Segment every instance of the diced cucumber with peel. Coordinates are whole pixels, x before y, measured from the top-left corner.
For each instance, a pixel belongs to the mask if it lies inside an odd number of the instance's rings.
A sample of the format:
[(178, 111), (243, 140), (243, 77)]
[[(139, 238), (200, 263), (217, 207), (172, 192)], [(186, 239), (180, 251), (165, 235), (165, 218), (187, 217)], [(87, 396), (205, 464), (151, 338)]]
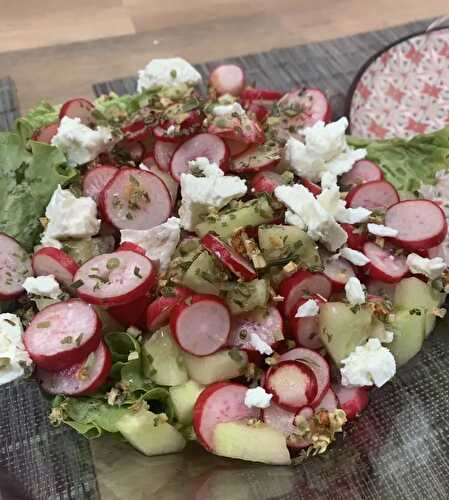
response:
[(341, 302), (328, 302), (320, 305), (319, 322), (319, 331), (320, 337), (330, 355), (336, 364), (340, 365), (342, 360), (352, 353), (357, 346), (365, 343), (370, 334), (372, 323), (371, 311), (366, 307), (353, 308), (349, 305)]
[(394, 311), (394, 319), (392, 323), (392, 329), (394, 332), (394, 341), (387, 346), (395, 357), (397, 366), (401, 366), (405, 364), (421, 350), (425, 338), (426, 316), (424, 309), (415, 308)]
[(434, 308), (439, 308), (444, 299), (445, 295), (432, 288), (432, 286), (414, 277), (402, 279), (396, 286), (394, 297), (394, 304), (397, 308), (410, 309), (417, 308), (425, 310), (425, 335), (428, 336), (435, 327), (436, 317), (433, 312)]
[(119, 431), (128, 442), (138, 450), (144, 454), (149, 456), (173, 453), (182, 451), (185, 446), (186, 442), (182, 435), (170, 424), (162, 420), (161, 417), (143, 408), (135, 413), (130, 412), (119, 419), (116, 425)]
[(210, 232), (214, 232), (219, 236), (223, 238), (229, 238), (236, 229), (244, 227), (254, 227), (262, 224), (271, 222), (275, 217), (275, 213), (269, 202), (267, 197), (263, 196), (243, 203), (237, 209), (228, 209), (220, 213), (216, 216), (210, 216), (206, 221), (199, 223), (196, 227), (196, 233), (201, 237)]
[(219, 423), (215, 428), (213, 434), (213, 452), (220, 456), (276, 465), (287, 465), (291, 463), (290, 456), (286, 443), (286, 438), (281, 432), (265, 424), (259, 423), (252, 425), (245, 422), (227, 422)]
[(268, 302), (269, 296), (269, 291), (268, 282), (263, 279), (256, 279), (251, 281), (234, 283), (232, 287), (227, 290), (226, 297), (226, 302), (232, 314), (239, 314), (252, 311), (258, 308), (264, 308)]
[(165, 327), (155, 332), (144, 344), (144, 350), (146, 354), (150, 356), (150, 372), (144, 374), (156, 384), (167, 386), (177, 386), (183, 384), (188, 381), (188, 376), (181, 349), (174, 341), (169, 328)]
[(174, 408), (176, 416), (179, 422), (186, 425), (191, 424), (192, 418), (193, 408), (199, 395), (203, 392), (204, 387), (192, 379), (181, 385), (170, 387), (169, 392)]
[(204, 251), (193, 261), (182, 277), (182, 284), (188, 288), (198, 293), (219, 295), (220, 288), (216, 285), (218, 284), (222, 273), (213, 256)]
[(291, 260), (309, 267), (315, 267), (321, 265), (321, 260), (317, 246), (313, 240), (302, 230), (298, 227), (283, 225), (276, 225), (272, 226), (259, 227), (258, 232), (259, 245), (262, 252), (263, 256), (267, 262), (287, 262)]
[(63, 250), (75, 260), (79, 265), (83, 264), (95, 256), (111, 252), (115, 246), (115, 242), (113, 236), (98, 236), (98, 237), (78, 239), (68, 240), (64, 241)]
[(243, 351), (231, 350), (222, 350), (207, 356), (195, 356), (188, 353), (184, 353), (185, 364), (190, 378), (203, 385), (208, 385), (215, 382), (228, 380), (240, 376), (248, 362), (247, 354)]

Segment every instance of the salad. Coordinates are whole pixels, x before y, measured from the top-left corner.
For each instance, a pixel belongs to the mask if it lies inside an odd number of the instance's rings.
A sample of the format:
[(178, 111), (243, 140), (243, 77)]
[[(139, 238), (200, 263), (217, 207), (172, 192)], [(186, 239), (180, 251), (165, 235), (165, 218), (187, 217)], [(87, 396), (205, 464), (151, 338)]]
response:
[(102, 96), (93, 102), (79, 97), (56, 107), (44, 101), (16, 122), (16, 131), (0, 134), (0, 384), (34, 375), (45, 397), (52, 398), (51, 423), (66, 424), (88, 438), (117, 434), (147, 456), (181, 451), (191, 439), (216, 455), (272, 464), (288, 464), (325, 451), (343, 429), (368, 406), (370, 390), (390, 382), (398, 369), (418, 353), (440, 317), (449, 283), (447, 234), (449, 129), (405, 140), (370, 141), (345, 135), (348, 123), (344, 117), (335, 122), (326, 95), (316, 88), (296, 89), (286, 93), (246, 85), (244, 71), (236, 65), (221, 65), (210, 74), (207, 96), (198, 92), (201, 76), (185, 59), (153, 59), (139, 74), (137, 94)]

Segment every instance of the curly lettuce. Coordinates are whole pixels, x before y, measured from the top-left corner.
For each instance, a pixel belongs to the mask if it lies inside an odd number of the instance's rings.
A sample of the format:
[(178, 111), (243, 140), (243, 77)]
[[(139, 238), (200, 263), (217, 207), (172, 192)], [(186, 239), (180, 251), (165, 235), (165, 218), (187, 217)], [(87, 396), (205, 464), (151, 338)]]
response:
[(27, 114), (16, 121), (16, 129), (21, 138), (25, 142), (31, 138), (34, 132), (45, 126), (57, 121), (59, 112), (58, 108), (45, 101), (42, 101), (30, 110)]

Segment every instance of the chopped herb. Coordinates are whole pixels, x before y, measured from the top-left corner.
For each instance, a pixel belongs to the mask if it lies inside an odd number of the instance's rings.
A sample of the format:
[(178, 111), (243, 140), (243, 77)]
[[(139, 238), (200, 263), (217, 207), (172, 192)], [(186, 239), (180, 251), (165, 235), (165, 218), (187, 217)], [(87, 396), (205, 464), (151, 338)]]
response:
[(245, 329), (241, 329), (243, 330), (240, 330), (239, 334), (239, 338), (242, 340), (246, 340), (248, 337), (248, 331)]
[(127, 212), (126, 215), (126, 219), (131, 220), (133, 219), (133, 217), (131, 213), (129, 212)]
[(73, 341), (73, 337), (71, 336), (67, 336), (63, 338), (60, 341), (61, 344), (71, 344)]
[(234, 347), (228, 351), (228, 352), (229, 357), (234, 361), (235, 361), (239, 363), (243, 362), (244, 358), (243, 358), (242, 354), (238, 348)]
[(133, 271), (135, 276), (141, 279), (144, 277), (140, 274), (140, 268), (137, 266), (135, 266)]
[(414, 309), (410, 309), (409, 312), (410, 315), (414, 315), (421, 316), (422, 313), (420, 309), (418, 308), (412, 308)]
[(170, 75), (172, 79), (176, 79), (177, 75), (177, 71), (174, 69), (173, 68), (170, 72)]
[(83, 337), (83, 333), (82, 333), (75, 339), (75, 343), (78, 348), (81, 344), (82, 339)]
[(16, 326), (16, 323), (9, 319), (6, 318), (3, 320), (12, 326)]
[(76, 289), (84, 285), (84, 284), (83, 280), (80, 279), (72, 283), (71, 287)]
[(39, 329), (49, 328), (51, 325), (50, 321), (43, 321), (45, 322), (41, 322), (36, 325)]
[(107, 260), (106, 266), (108, 270), (112, 270), (118, 268), (120, 264), (120, 260), (118, 258), (114, 257)]
[(108, 283), (108, 279), (101, 276), (102, 275), (94, 274), (89, 274), (88, 277), (92, 279), (94, 279), (100, 282), (105, 284)]
[(129, 177), (130, 183), (137, 187), (140, 187), (140, 184), (138, 180), (135, 176), (131, 175)]

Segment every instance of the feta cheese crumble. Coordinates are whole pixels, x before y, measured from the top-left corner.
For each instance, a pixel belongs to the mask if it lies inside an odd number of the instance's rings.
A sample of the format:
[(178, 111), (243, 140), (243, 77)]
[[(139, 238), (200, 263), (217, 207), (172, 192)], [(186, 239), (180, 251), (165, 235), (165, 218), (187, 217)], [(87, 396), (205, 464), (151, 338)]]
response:
[(315, 300), (311, 299), (310, 299), (305, 302), (305, 303), (298, 307), (297, 311), (294, 318), (308, 317), (312, 317), (317, 315), (319, 311), (319, 306)]
[(272, 394), (267, 393), (263, 387), (258, 386), (258, 387), (248, 389), (245, 394), (244, 403), (247, 407), (267, 408), (271, 405)]
[(170, 262), (172, 256), (179, 242), (181, 229), (181, 222), (179, 218), (174, 217), (170, 217), (166, 222), (147, 230), (139, 230), (127, 229), (121, 230), (121, 243), (127, 241), (138, 245), (145, 250), (145, 254), (150, 260), (159, 262), (160, 269), (162, 272), (166, 270)]
[(2, 313), (0, 316), (0, 385), (10, 382), (24, 375), (24, 366), (31, 366), (32, 362), (24, 346), (22, 337), (23, 331), (20, 320), (16, 315), (8, 313)]
[(202, 80), (200, 73), (189, 63), (185, 60), (176, 56), (175, 58), (157, 59), (152, 59), (143, 70), (138, 71), (137, 91), (140, 92), (158, 87), (172, 86), (182, 84), (195, 85), (199, 84)]
[(29, 295), (30, 294), (53, 299), (57, 299), (62, 292), (58, 283), (53, 275), (46, 275), (48, 276), (29, 277), (24, 280), (23, 286)]
[(368, 232), (376, 236), (383, 237), (394, 237), (398, 235), (398, 230), (389, 227), (381, 224), (368, 223), (367, 226)]
[(205, 175), (205, 177), (197, 177), (189, 173), (181, 175), (181, 189), (182, 203), (178, 211), (183, 229), (192, 230), (200, 221), (200, 216), (207, 214), (210, 208), (214, 208), (218, 209), (222, 208), (232, 200), (242, 197), (247, 192), (246, 182), (242, 179), (236, 176), (224, 176), (222, 172), (215, 163), (205, 165), (201, 158), (195, 160), (195, 165), (199, 167)]
[(373, 338), (368, 340), (366, 344), (362, 346), (358, 346), (348, 357), (342, 360), (343, 367), (341, 369), (342, 381), (342, 385), (347, 386), (370, 386), (374, 384), (378, 387), (382, 386), (394, 376), (396, 371), (396, 365), (394, 355), (385, 347), (383, 346), (378, 338)]
[(250, 343), (254, 348), (256, 350), (260, 353), (263, 354), (270, 355), (274, 352), (272, 348), (255, 333), (251, 333), (250, 336), (250, 340), (249, 338)]
[(94, 130), (81, 123), (79, 118), (72, 118), (64, 116), (59, 125), (56, 135), (52, 138), (51, 143), (63, 152), (67, 157), (68, 163), (72, 166), (81, 165), (93, 160), (101, 153), (105, 151), (112, 140), (112, 135), (110, 129), (101, 126)]
[(213, 114), (216, 116), (223, 116), (231, 114), (244, 115), (245, 111), (241, 105), (237, 102), (234, 103), (226, 105), (225, 104), (219, 105), (214, 106), (213, 110)]
[(447, 267), (445, 261), (440, 257), (436, 257), (431, 259), (422, 257), (414, 253), (412, 253), (407, 256), (407, 264), (410, 270), (414, 274), (422, 274), (433, 280), (441, 276), (443, 271)]
[(285, 148), (285, 158), (289, 163), (298, 176), (304, 177), (314, 182), (320, 181), (322, 176), (325, 172), (329, 172), (335, 176), (340, 175), (350, 170), (355, 162), (365, 157), (366, 153), (366, 149), (351, 149), (347, 144), (345, 135), (345, 131), (348, 125), (348, 119), (343, 117), (337, 121), (326, 125), (321, 121), (301, 131), (304, 136), (304, 143), (294, 137), (290, 137), (287, 142)]
[(340, 256), (347, 260), (352, 264), (356, 266), (363, 266), (370, 262), (370, 259), (361, 252), (352, 249), (347, 247), (345, 247), (340, 250)]
[(92, 236), (98, 233), (101, 221), (97, 219), (97, 206), (94, 200), (89, 197), (75, 197), (70, 190), (63, 190), (60, 185), (54, 192), (46, 210), (45, 214), (49, 222), (41, 239), (42, 246), (52, 246), (58, 248), (62, 248), (61, 240), (69, 238), (84, 238)]
[(224, 173), (215, 162), (209, 162), (208, 158), (203, 157), (199, 157), (195, 159), (188, 162), (189, 168), (191, 172), (197, 169), (206, 177), (217, 176), (221, 177), (224, 176)]
[(365, 303), (366, 299), (364, 289), (359, 279), (355, 277), (351, 277), (345, 284), (345, 289), (346, 297), (348, 301), (351, 305), (359, 305)]

